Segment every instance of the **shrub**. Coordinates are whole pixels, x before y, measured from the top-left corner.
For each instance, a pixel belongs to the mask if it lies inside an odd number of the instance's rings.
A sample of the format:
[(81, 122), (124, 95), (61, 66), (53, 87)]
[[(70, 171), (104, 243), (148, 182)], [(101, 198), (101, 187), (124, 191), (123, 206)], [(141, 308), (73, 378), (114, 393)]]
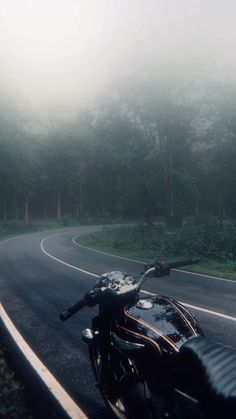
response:
[(234, 221), (220, 222), (216, 217), (207, 217), (209, 218), (187, 221), (181, 228), (177, 228), (167, 231), (162, 224), (152, 225), (148, 232), (145, 224), (140, 224), (133, 226), (123, 226), (113, 229), (108, 228), (104, 229), (102, 233), (96, 233), (90, 236), (90, 238), (84, 240), (91, 245), (99, 244), (100, 247), (116, 251), (123, 252), (129, 251), (147, 255), (151, 258), (169, 257), (167, 258), (184, 257), (197, 254), (208, 259), (223, 261), (227, 261), (234, 260), (236, 256), (236, 225)]

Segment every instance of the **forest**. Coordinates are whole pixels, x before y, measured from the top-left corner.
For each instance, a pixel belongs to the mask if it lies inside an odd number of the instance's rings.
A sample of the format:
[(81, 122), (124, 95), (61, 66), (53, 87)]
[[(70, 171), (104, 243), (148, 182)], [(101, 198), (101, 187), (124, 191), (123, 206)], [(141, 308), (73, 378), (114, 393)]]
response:
[(57, 119), (54, 115), (35, 129), (30, 117), (3, 97), (0, 103), (0, 216), (2, 220), (24, 220), (26, 224), (36, 217), (53, 218), (59, 221), (63, 218), (99, 217), (116, 219), (161, 218), (174, 225), (193, 217), (212, 215), (222, 220), (226, 218), (234, 219), (236, 215), (236, 197), (235, 193), (236, 175), (236, 89), (233, 83), (214, 80), (186, 80), (179, 83), (167, 77), (144, 81), (123, 80), (113, 86), (90, 107), (78, 110), (74, 116)]

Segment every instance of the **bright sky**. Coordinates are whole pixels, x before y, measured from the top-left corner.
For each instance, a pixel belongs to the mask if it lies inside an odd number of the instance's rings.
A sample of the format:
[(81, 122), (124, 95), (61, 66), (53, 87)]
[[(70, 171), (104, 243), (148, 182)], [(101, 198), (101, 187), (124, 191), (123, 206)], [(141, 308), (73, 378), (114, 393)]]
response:
[(125, 77), (126, 74), (140, 77), (145, 71), (154, 72), (158, 64), (164, 69), (174, 65), (184, 71), (203, 67), (204, 71), (209, 67), (209, 75), (216, 64), (225, 75), (230, 67), (235, 69), (236, 23), (236, 0), (81, 0), (0, 0), (0, 91), (8, 92), (14, 98), (25, 101), (34, 108), (56, 108), (61, 106), (76, 107), (82, 104), (87, 104), (117, 77)]

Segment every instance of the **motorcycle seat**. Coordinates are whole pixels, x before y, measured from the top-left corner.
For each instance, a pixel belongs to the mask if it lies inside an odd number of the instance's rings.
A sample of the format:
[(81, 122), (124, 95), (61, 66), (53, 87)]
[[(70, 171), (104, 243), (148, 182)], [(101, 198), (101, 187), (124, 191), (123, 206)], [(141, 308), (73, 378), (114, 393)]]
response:
[(219, 418), (236, 419), (236, 351), (234, 348), (210, 341), (202, 337), (192, 338), (181, 346), (179, 360), (179, 369), (183, 380), (184, 378), (186, 384), (195, 389), (197, 395), (201, 401), (207, 414), (207, 418)]

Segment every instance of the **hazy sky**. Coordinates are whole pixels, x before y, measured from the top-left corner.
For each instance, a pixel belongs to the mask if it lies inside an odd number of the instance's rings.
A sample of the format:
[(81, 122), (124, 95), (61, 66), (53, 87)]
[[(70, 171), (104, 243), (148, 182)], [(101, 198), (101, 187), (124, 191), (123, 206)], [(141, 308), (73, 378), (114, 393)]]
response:
[(236, 71), (236, 0), (230, 0), (39, 0), (0, 0), (0, 92), (10, 93), (11, 97), (28, 104), (34, 109), (69, 109), (88, 103), (105, 89), (114, 79), (129, 76), (140, 78), (156, 74), (160, 68), (164, 71), (176, 71), (180, 78), (192, 72), (200, 77), (210, 77), (215, 73), (223, 77), (231, 77)]

